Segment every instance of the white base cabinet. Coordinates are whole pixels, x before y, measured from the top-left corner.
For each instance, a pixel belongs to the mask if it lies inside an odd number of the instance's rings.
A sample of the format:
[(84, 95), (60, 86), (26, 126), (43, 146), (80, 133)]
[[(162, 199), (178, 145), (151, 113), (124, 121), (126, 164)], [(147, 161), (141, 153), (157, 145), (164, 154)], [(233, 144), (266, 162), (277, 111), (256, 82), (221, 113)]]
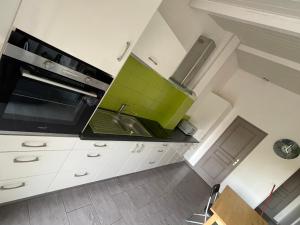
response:
[[(141, 171), (172, 163), (175, 163), (183, 160), (183, 154), (190, 148), (191, 144), (176, 143), (148, 142), (112, 141), (101, 141), (81, 140), (77, 138), (21, 136), (15, 136), (1, 135), (0, 152), (0, 203), (7, 202), (40, 194), (80, 185), (87, 183), (111, 178)], [(31, 147), (24, 147), (21, 143), (27, 143)], [(53, 150), (56, 148), (61, 150)]]

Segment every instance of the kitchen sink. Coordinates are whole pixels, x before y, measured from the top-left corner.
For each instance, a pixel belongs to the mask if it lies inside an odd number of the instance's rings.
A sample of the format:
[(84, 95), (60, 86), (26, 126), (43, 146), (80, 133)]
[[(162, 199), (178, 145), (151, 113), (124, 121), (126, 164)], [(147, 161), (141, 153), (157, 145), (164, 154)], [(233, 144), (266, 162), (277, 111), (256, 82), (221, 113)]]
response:
[(94, 133), (107, 134), (120, 135), (137, 136), (150, 137), (152, 136), (142, 124), (135, 117), (123, 114), (116, 113), (111, 111), (100, 109), (98, 109), (94, 116), (90, 125)]

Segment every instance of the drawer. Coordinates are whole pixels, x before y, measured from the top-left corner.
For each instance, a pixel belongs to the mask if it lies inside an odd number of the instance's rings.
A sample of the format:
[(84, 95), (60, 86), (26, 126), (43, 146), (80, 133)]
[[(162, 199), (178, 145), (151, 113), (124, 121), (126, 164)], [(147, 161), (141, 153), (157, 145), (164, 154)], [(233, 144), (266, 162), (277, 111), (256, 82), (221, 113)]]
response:
[(74, 150), (87, 150), (104, 149), (110, 149), (112, 144), (113, 146), (114, 144), (114, 143), (107, 141), (93, 141), (87, 140), (89, 141), (82, 140), (78, 140), (80, 141), (77, 141), (74, 147)]
[(97, 179), (97, 172), (93, 170), (86, 170), (82, 169), (82, 170), (62, 171), (59, 172), (54, 181), (51, 185), (48, 190), (50, 192), (75, 186), (84, 184), (96, 181)]
[(72, 151), (68, 157), (67, 158), (61, 170), (64, 171), (71, 171), (75, 169), (77, 170), (80, 169), (99, 169), (104, 166), (106, 154), (108, 154), (108, 152), (107, 151), (102, 149), (103, 150), (99, 150), (79, 151)]
[(51, 173), (54, 173), (58, 171), (70, 152), (71, 151), (31, 151), (29, 152), (5, 152), (0, 153), (0, 180), (13, 179), (33, 176)]
[(35, 136), (22, 136), (4, 135), (0, 135), (0, 152), (7, 151), (23, 151), (46, 150), (71, 150), (74, 146), (75, 143), (78, 138), (72, 137), (57, 137)]
[(55, 177), (55, 174), (47, 174), (49, 175), (38, 176), (26, 178), (17, 179), (5, 181), (0, 181), (0, 203), (2, 203), (12, 201), (37, 195), (45, 193), (48, 189), (51, 183)]

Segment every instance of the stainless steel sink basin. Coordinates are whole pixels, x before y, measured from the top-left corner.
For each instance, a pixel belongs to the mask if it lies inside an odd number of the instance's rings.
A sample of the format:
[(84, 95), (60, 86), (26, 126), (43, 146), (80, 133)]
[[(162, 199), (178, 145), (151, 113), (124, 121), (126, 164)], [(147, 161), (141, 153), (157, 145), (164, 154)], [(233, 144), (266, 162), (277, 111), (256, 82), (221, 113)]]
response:
[(127, 115), (115, 113), (110, 111), (99, 109), (95, 114), (93, 119), (90, 125), (94, 133), (109, 134), (119, 135), (142, 136), (147, 137), (151, 137), (151, 135), (147, 130), (135, 117)]

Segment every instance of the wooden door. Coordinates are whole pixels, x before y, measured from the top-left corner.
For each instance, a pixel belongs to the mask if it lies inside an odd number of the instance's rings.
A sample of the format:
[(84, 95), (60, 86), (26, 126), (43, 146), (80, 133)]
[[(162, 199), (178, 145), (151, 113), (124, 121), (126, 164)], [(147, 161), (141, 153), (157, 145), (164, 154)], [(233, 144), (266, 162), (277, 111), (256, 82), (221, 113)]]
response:
[(267, 134), (263, 131), (248, 122), (241, 117), (237, 117), (229, 127), (225, 131), (200, 160), (196, 166), (196, 170), (205, 181), (211, 186), (215, 184), (220, 183), (227, 177), (230, 172), (234, 170), (237, 165), (242, 162), (245, 157), (262, 141)]
[[(300, 169), (297, 169), (299, 170), (295, 173), (274, 192), (271, 200), (269, 204), (265, 210), (265, 212), (268, 216), (268, 217), (272, 218), (275, 216), (282, 210), (291, 202), (298, 196), (300, 195)], [(258, 207), (261, 209), (263, 208), (264, 202)]]

